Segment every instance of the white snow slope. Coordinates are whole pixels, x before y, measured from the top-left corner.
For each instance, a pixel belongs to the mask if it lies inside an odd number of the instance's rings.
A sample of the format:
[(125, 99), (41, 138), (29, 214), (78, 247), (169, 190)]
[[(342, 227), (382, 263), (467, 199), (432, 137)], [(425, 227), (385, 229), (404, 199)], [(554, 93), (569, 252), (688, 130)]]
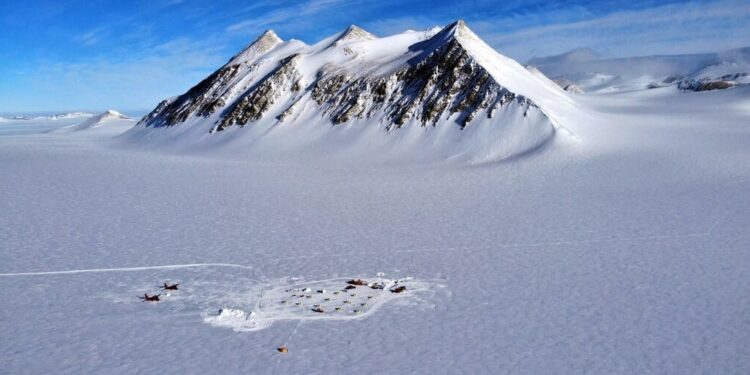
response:
[[(680, 93), (668, 88), (575, 97), (575, 103), (585, 109), (571, 128), (578, 142), (556, 136), (535, 152), (478, 166), (440, 161), (429, 163), (359, 163), (319, 155), (297, 160), (216, 152), (176, 153), (158, 148), (122, 147), (124, 127), (83, 132), (22, 134), (0, 130), (0, 374), (264, 373), (322, 373), (705, 374), (750, 374), (750, 285), (747, 281), (750, 267), (750, 86), (727, 90)], [(357, 278), (391, 287), (399, 280), (406, 288), (402, 295), (360, 286), (342, 296), (344, 281)], [(162, 293), (159, 303), (140, 302), (142, 294)], [(160, 291), (163, 282), (180, 283), (178, 291)], [(165, 131), (177, 133), (189, 128), (178, 125)], [(325, 313), (311, 311), (319, 303)]]
[(82, 131), (94, 129), (102, 127), (123, 127), (129, 128), (135, 124), (135, 120), (132, 119), (114, 110), (108, 110), (100, 114), (93, 116), (82, 122), (76, 124), (55, 129), (53, 131), (61, 132)]
[(378, 38), (355, 26), (310, 46), (296, 40), (284, 41), (269, 30), (217, 71), (183, 95), (163, 102), (123, 138), (133, 144), (187, 150), (222, 148), (231, 154), (246, 153), (267, 157), (300, 154), (302, 159), (322, 154), (348, 160), (374, 159), (419, 160), (453, 159), (472, 162), (493, 161), (526, 153), (548, 142), (578, 109), (557, 85), (545, 78), (530, 73), (516, 62), (498, 53), (482, 41), (460, 20), (445, 27)]

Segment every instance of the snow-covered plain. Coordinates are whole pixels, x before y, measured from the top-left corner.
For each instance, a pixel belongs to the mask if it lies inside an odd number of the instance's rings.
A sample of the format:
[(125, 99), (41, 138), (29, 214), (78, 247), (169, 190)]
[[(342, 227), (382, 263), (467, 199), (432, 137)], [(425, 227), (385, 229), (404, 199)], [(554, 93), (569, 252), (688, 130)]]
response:
[[(575, 98), (584, 115), (570, 129), (573, 136), (555, 137), (544, 147), (502, 162), (473, 165), (443, 161), (427, 163), (354, 163), (335, 158), (261, 158), (209, 152), (166, 152), (151, 148), (134, 148), (119, 136), (132, 122), (58, 134), (41, 125), (37, 131), (0, 130), (0, 373), (529, 373), (598, 373), (745, 374), (750, 372), (750, 233), (750, 90), (746, 87), (686, 94), (667, 88)], [(221, 310), (250, 312), (264, 293), (353, 278), (399, 280), (408, 278), (421, 286), (410, 295), (398, 296), (358, 319), (281, 319), (260, 330), (219, 328), (211, 318)], [(157, 303), (142, 303), (136, 296), (157, 293), (163, 281), (181, 284)], [(285, 345), (289, 353), (275, 351)]]

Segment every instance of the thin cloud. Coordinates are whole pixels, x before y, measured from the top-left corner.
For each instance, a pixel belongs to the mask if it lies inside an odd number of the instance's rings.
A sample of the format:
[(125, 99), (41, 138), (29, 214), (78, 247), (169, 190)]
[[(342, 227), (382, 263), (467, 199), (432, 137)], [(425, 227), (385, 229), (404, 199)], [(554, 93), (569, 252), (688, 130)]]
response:
[[(107, 58), (102, 58), (66, 63), (50, 61), (38, 61), (35, 68), (16, 71), (16, 78), (27, 91), (33, 93), (33, 97), (36, 102), (43, 102), (48, 108), (79, 108), (83, 102), (90, 109), (105, 109), (115, 105), (122, 109), (146, 109), (153, 106), (165, 97), (182, 93), (204, 77), (207, 71), (211, 71), (225, 62), (225, 57), (221, 50), (208, 43), (182, 38), (155, 45), (148, 53), (135, 54), (131, 57), (114, 60)], [(24, 106), (26, 98), (19, 92), (6, 96), (0, 95), (4, 110), (32, 110), (36, 108)]]
[(0, 106), (15, 109), (33, 105), (59, 108), (79, 106), (73, 100), (88, 103), (108, 102), (119, 107), (152, 105), (162, 98), (181, 93), (222, 64), (265, 29), (273, 28), (283, 37), (315, 42), (354, 23), (378, 35), (385, 36), (411, 29), (418, 30), (464, 18), (477, 34), (500, 52), (521, 61), (537, 56), (555, 55), (578, 47), (591, 47), (608, 57), (721, 51), (750, 45), (750, 4), (745, 0), (706, 0), (678, 1), (634, 0), (624, 3), (582, 1), (509, 0), (501, 3), (491, 0), (473, 0), (469, 2), (382, 0), (297, 0), (281, 3), (271, 0), (256, 0), (243, 5), (231, 4), (231, 0), (201, 1), (158, 0), (138, 7), (111, 4), (103, 7), (82, 2), (64, 7), (55, 3), (52, 10), (37, 9), (29, 14), (22, 2), (12, 4), (0, 18), (0, 32), (18, 36), (0, 41)]
[(659, 6), (633, 11), (617, 12), (581, 21), (554, 24), (521, 29), (509, 32), (492, 28), (492, 20), (483, 20), (478, 22), (480, 34), (491, 44), (500, 50), (517, 56), (530, 57), (535, 48), (535, 55), (552, 54), (582, 46), (592, 47), (598, 50), (605, 51), (614, 56), (623, 56), (643, 54), (690, 53), (733, 48), (741, 46), (750, 40), (750, 23), (745, 21), (750, 18), (750, 3), (734, 1), (720, 1), (708, 6), (703, 2), (696, 2)]
[(391, 18), (381, 19), (366, 23), (365, 28), (378, 35), (385, 36), (403, 32), (410, 29), (415, 30), (426, 29), (439, 23), (431, 18), (422, 16), (406, 16), (408, 17)]
[(104, 36), (104, 31), (101, 27), (96, 29), (92, 30), (82, 34), (80, 34), (74, 37), (75, 42), (85, 46), (91, 46), (99, 43)]
[(339, 5), (346, 2), (343, 0), (310, 0), (300, 5), (287, 7), (268, 12), (264, 14), (232, 24), (226, 27), (226, 30), (230, 32), (240, 31), (249, 28), (254, 31), (260, 28), (275, 24), (279, 24), (293, 19), (306, 16), (310, 16), (327, 9), (332, 6)]

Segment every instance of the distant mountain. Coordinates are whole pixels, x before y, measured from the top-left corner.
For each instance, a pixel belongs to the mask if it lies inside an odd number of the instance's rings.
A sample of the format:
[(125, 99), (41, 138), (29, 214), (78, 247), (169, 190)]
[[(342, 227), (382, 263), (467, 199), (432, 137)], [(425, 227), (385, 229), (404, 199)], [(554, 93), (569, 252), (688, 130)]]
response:
[(54, 120), (67, 119), (82, 118), (94, 116), (94, 114), (87, 112), (67, 112), (53, 115), (41, 116), (18, 116), (4, 117), (0, 117), (0, 119), (11, 120), (17, 120), (21, 121), (26, 120)]
[(545, 68), (552, 67), (566, 67), (571, 65), (590, 62), (599, 58), (600, 54), (589, 48), (577, 48), (562, 54), (544, 57), (533, 58), (526, 63), (532, 66)]
[(674, 86), (682, 90), (700, 91), (729, 88), (738, 85), (750, 84), (750, 47), (717, 53), (690, 54), (680, 55), (663, 55), (608, 59), (602, 59), (593, 51), (586, 49), (577, 49), (563, 54), (528, 60), (529, 64), (539, 69), (564, 87), (574, 84), (578, 88), (588, 92), (632, 90)]
[(67, 113), (63, 113), (55, 115), (49, 116), (35, 117), (35, 119), (48, 119), (55, 120), (60, 119), (79, 118), (90, 117), (95, 115), (94, 113), (86, 112), (71, 112)]
[[(130, 132), (135, 138), (149, 132), (150, 142), (161, 136), (173, 143), (173, 137), (190, 138), (196, 143), (211, 142), (204, 134), (232, 131), (231, 137), (250, 141), (257, 147), (259, 138), (282, 148), (319, 142), (340, 133), (330, 129), (343, 127), (355, 129), (361, 141), (369, 148), (377, 143), (371, 129), (380, 129), (383, 134), (413, 134), (411, 129), (436, 130), (410, 135), (417, 149), (437, 151), (442, 155), (460, 155), (472, 158), (502, 158), (531, 149), (551, 138), (557, 125), (545, 103), (566, 100), (566, 94), (545, 76), (532, 74), (516, 62), (496, 52), (471, 31), (462, 20), (444, 27), (420, 32), (409, 31), (381, 39), (355, 25), (311, 46), (296, 40), (284, 41), (271, 30), (264, 33), (222, 67), (182, 95), (163, 101)], [(175, 132), (163, 130), (172, 127), (192, 129)], [(332, 148), (352, 145), (332, 144)], [(391, 138), (389, 144), (401, 137)]]

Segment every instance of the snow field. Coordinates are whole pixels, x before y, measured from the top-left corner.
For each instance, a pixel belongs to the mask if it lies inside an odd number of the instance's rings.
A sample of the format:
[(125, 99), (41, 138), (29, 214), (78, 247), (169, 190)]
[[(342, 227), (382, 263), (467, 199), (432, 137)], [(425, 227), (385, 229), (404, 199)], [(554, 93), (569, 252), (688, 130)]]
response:
[[(750, 86), (714, 92), (679, 93), (669, 88), (576, 97), (585, 113), (555, 112), (572, 120), (575, 144), (557, 136), (522, 157), (474, 166), (437, 159), (421, 164), (404, 162), (381, 164), (333, 158), (322, 148), (292, 154), (264, 152), (279, 144), (260, 137), (256, 154), (221, 152), (209, 147), (175, 151), (149, 144), (141, 148), (120, 147), (119, 128), (104, 126), (91, 131), (54, 134), (42, 130), (65, 125), (66, 120), (20, 129), (14, 122), (0, 124), (0, 342), (0, 373), (48, 374), (53, 373), (467, 373), (750, 374), (749, 320), (750, 168)], [(348, 305), (311, 292), (341, 290), (350, 278), (397, 280), (404, 275), (414, 276), (403, 295), (358, 288), (364, 293), (380, 293), (379, 303), (360, 315), (334, 309)], [(331, 138), (329, 148), (362, 147), (349, 144), (351, 126), (318, 133), (302, 127), (277, 128), (277, 136), (299, 132)], [(163, 282), (182, 284), (157, 303), (142, 303), (137, 296), (158, 293)], [(298, 301), (314, 301), (310, 306), (280, 304), (296, 293)], [(321, 298), (332, 304), (322, 313), (311, 311)], [(169, 128), (165, 134), (177, 137), (185, 130)], [(215, 329), (217, 315), (227, 329)], [(282, 356), (275, 350), (282, 345), (290, 349)], [(402, 143), (405, 150), (421, 143)]]

